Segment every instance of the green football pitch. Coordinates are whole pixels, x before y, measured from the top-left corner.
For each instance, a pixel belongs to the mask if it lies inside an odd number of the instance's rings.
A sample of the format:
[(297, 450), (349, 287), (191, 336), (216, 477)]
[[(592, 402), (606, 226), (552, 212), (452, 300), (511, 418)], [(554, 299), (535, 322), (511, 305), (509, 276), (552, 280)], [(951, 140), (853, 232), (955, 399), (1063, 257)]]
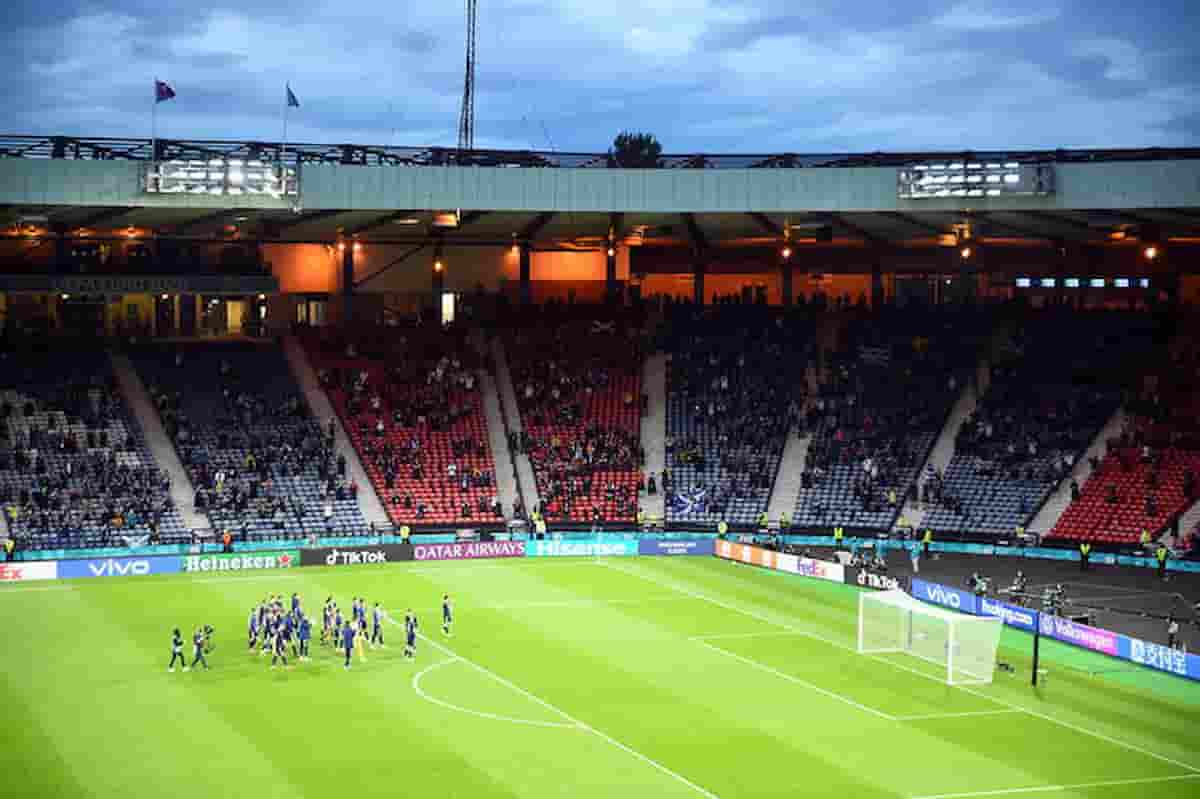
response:
[[(4, 726), (0, 768), (4, 796), (195, 797), (622, 797), (990, 797), (1200, 797), (1200, 688), (1167, 675), (1110, 670), (1111, 660), (1055, 644), (1043, 645), (1044, 680), (1036, 690), (1029, 685), (1030, 636), (1005, 630), (1000, 657), (1016, 666), (985, 687), (947, 687), (933, 665), (899, 656), (869, 657), (854, 653), (858, 589), (777, 574), (714, 559), (681, 557), (424, 563), (210, 575), (174, 575), (20, 585), (0, 589)], [(411, 605), (424, 625), (415, 661), (402, 657), (401, 628), (390, 625), (386, 648), (370, 650), (346, 672), (335, 653), (315, 646), (314, 661), (272, 671), (263, 657), (246, 652), (245, 631), (249, 609), (268, 592), (299, 593), (311, 617), (330, 594), (346, 609), (354, 595), (384, 605), (398, 620)], [(211, 671), (167, 672), (170, 631), (207, 623), (217, 628)], [(456, 600), (456, 630), (448, 639), (440, 631), (441, 593)]]

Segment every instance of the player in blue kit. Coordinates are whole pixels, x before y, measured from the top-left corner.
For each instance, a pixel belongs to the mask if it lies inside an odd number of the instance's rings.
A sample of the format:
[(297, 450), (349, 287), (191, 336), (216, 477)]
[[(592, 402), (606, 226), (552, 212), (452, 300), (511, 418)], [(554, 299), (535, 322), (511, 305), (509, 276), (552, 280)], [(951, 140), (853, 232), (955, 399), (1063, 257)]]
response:
[(285, 639), (289, 643), (294, 658), (298, 658), (298, 645), (296, 631), (298, 623), (293, 615), (285, 615), (282, 620), (282, 627)]
[(354, 611), (357, 635), (365, 639), (367, 631), (367, 611), (365, 599), (361, 598), (356, 598)]
[(270, 669), (274, 669), (278, 660), (282, 660), (283, 666), (288, 669), (287, 650), (290, 637), (290, 628), (285, 624), (279, 624), (277, 630), (273, 644), (273, 651), (271, 665)]
[(451, 628), (453, 621), (453, 608), (448, 594), (444, 594), (442, 602), (442, 613), (443, 621), (442, 626), (443, 634), (447, 636), (451, 635)]
[(347, 620), (341, 630), (341, 643), (344, 650), (345, 657), (344, 668), (348, 671), (351, 667), (351, 659), (355, 643), (355, 633), (353, 625)]
[(381, 648), (385, 646), (384, 642), (383, 629), (384, 612), (380, 607), (378, 601), (373, 606), (372, 616), (373, 626), (370, 641), (372, 647), (377, 645)]
[(309, 618), (301, 614), (298, 628), (299, 650), (299, 660), (310, 660), (309, 649), (309, 640), (311, 636), (311, 624)]
[(262, 632), (262, 645), (259, 652), (260, 656), (264, 653), (272, 651), (279, 626), (279, 618), (275, 611), (269, 611), (266, 617), (265, 625)]
[(333, 606), (333, 622), (332, 631), (333, 629), (332, 643), (335, 648), (340, 644), (340, 636), (342, 635), (345, 622), (340, 609), (335, 603)]
[(291, 598), (291, 609), (290, 614), (294, 621), (298, 621), (301, 607), (301, 601), (299, 595), (294, 592)]
[(175, 669), (175, 663), (177, 659), (186, 672), (187, 668), (187, 663), (185, 658), (182, 653), (184, 641), (181, 632), (178, 627), (173, 630), (172, 645), (172, 655), (168, 670), (173, 673)]
[[(193, 636), (194, 659), (191, 664), (192, 669), (199, 663), (203, 665), (206, 670), (210, 668), (205, 656), (205, 637), (203, 629), (198, 627)], [(183, 670), (187, 671), (189, 667), (185, 666)]]
[(252, 608), (248, 622), (248, 650), (253, 651), (259, 635), (259, 617), (258, 608)]
[(419, 625), (416, 617), (411, 608), (406, 613), (404, 624), (405, 624), (406, 642), (404, 652), (404, 656), (410, 659), (415, 658), (416, 646), (416, 638)]

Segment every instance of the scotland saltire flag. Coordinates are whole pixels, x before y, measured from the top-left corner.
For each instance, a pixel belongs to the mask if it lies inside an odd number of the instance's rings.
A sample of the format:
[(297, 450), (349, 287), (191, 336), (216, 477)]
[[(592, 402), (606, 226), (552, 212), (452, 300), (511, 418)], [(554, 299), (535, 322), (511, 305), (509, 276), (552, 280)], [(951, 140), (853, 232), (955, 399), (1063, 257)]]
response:
[(167, 82), (155, 79), (155, 100), (157, 104), (172, 99), (176, 96), (176, 92)]
[(675, 493), (668, 499), (668, 505), (672, 510), (682, 514), (689, 514), (694, 512), (701, 513), (705, 512), (705, 503), (707, 492), (707, 488), (697, 487), (686, 493)]
[(286, 90), (286, 102), (288, 107), (300, 107), (300, 104), (296, 96), (290, 88), (290, 86), (285, 86)]

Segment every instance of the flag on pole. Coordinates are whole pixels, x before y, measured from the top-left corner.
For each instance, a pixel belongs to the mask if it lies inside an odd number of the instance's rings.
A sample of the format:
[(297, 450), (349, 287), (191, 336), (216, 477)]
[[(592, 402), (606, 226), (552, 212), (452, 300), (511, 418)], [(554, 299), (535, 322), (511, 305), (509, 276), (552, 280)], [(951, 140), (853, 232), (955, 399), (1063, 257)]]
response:
[(300, 107), (300, 104), (296, 96), (289, 86), (285, 86), (286, 90), (286, 103), (288, 107)]
[(173, 99), (176, 95), (175, 91), (167, 82), (155, 79), (155, 102), (159, 103)]

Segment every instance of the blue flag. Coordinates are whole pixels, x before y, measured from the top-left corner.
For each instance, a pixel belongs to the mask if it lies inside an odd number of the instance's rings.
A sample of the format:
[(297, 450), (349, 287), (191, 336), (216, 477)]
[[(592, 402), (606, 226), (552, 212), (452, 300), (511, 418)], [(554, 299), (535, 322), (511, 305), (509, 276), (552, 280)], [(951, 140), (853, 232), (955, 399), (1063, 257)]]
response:
[(288, 107), (300, 107), (300, 104), (296, 96), (290, 88), (290, 86), (286, 86), (286, 102)]
[(166, 81), (162, 81), (155, 79), (155, 100), (157, 104), (174, 98), (176, 94), (172, 87)]

